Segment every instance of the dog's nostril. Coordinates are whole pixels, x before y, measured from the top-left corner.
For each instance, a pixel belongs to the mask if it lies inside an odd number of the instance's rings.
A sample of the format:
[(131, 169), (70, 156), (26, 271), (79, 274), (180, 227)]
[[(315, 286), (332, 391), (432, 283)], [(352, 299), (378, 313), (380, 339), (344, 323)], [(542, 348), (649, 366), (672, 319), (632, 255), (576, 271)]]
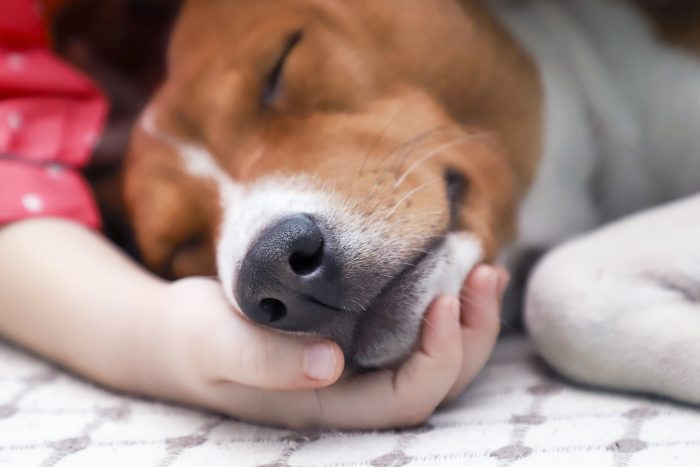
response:
[(262, 299), (259, 305), (269, 318), (268, 323), (273, 323), (282, 319), (286, 316), (287, 310), (285, 304), (279, 300), (270, 298)]
[(319, 329), (341, 309), (340, 303), (343, 292), (342, 272), (332, 230), (310, 215), (302, 213), (280, 219), (261, 231), (243, 259), (235, 288), (236, 298), (244, 314), (255, 322), (276, 329), (291, 331), (313, 331)]
[(317, 249), (311, 254), (301, 251), (294, 252), (290, 257), (289, 262), (291, 268), (298, 276), (305, 276), (311, 274), (317, 270), (318, 270), (322, 263), (323, 257), (323, 243), (321, 242)]

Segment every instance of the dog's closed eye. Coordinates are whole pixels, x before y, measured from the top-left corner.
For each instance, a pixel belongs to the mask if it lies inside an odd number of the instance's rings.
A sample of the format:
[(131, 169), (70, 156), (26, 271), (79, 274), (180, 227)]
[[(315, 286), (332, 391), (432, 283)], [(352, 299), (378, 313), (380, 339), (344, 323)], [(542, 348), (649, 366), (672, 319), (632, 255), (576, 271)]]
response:
[(449, 206), (450, 212), (450, 229), (457, 229), (459, 210), (466, 196), (469, 189), (469, 179), (461, 172), (452, 168), (447, 168), (444, 173), (444, 178)]
[(303, 38), (303, 31), (297, 31), (289, 37), (286, 44), (274, 66), (266, 78), (262, 92), (261, 98), (263, 107), (268, 108), (272, 106), (280, 94), (283, 74), (285, 65), (291, 53)]

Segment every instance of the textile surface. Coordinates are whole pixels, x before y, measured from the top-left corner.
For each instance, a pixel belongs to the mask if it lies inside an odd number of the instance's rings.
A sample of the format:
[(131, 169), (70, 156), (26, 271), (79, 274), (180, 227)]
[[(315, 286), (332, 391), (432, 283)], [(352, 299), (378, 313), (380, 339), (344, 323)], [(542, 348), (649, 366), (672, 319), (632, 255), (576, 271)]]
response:
[(345, 433), (325, 431), (296, 432), (253, 426), (208, 413), (113, 394), (67, 374), (7, 344), (0, 344), (0, 466), (268, 466), (340, 467), (363, 466), (388, 467), (413, 466), (550, 466), (585, 467), (700, 466), (700, 410), (666, 401), (576, 387), (552, 374), (536, 357), (525, 337), (511, 337), (500, 340), (493, 358), (477, 380), (456, 404), (440, 409), (425, 426), (414, 429), (379, 432)]

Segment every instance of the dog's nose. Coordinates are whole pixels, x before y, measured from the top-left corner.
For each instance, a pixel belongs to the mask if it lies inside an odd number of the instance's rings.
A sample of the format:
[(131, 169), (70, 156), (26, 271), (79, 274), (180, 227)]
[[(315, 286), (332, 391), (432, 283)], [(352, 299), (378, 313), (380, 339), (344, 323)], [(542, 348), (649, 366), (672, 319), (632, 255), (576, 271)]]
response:
[(281, 220), (264, 230), (243, 259), (236, 288), (236, 297), (243, 312), (253, 321), (277, 329), (291, 331), (313, 331), (338, 312), (341, 290), (340, 269), (331, 244), (327, 240), (318, 222), (307, 214), (298, 214)]

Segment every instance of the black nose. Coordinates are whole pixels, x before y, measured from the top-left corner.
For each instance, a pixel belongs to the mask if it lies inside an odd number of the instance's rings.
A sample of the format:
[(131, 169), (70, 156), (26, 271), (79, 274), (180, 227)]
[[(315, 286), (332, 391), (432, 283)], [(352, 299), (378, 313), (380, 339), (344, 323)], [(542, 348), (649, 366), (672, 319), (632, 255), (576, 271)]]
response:
[(299, 214), (284, 219), (265, 229), (243, 259), (236, 289), (236, 297), (244, 313), (253, 321), (277, 329), (291, 331), (313, 331), (338, 312), (341, 292), (340, 268), (331, 242), (326, 238), (318, 223), (309, 215)]

